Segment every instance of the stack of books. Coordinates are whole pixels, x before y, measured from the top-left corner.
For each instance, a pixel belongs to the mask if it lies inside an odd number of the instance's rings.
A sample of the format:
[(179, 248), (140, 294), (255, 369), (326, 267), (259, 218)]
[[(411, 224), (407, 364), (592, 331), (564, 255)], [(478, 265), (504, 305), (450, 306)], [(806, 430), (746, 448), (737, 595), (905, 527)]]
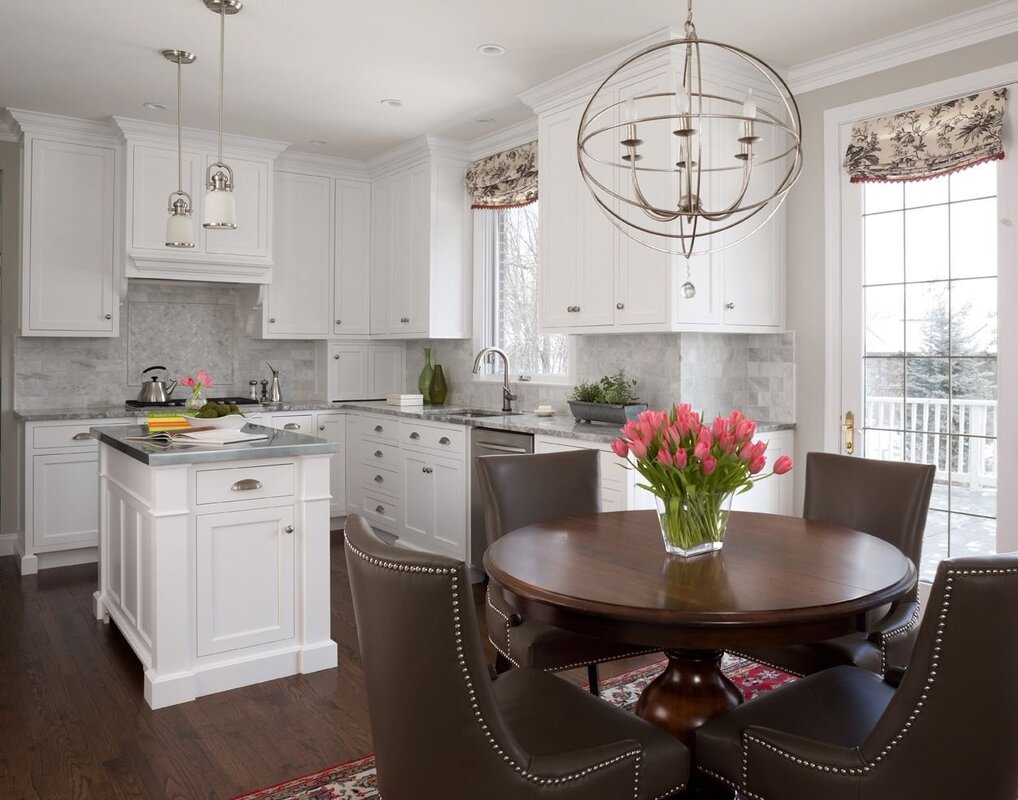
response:
[(423, 405), (423, 395), (419, 393), (415, 394), (389, 394), (386, 398), (386, 404), (394, 406), (416, 406)]
[(147, 423), (149, 432), (169, 431), (187, 429), (191, 427), (190, 419), (182, 415), (178, 412), (166, 411), (157, 411), (147, 413)]

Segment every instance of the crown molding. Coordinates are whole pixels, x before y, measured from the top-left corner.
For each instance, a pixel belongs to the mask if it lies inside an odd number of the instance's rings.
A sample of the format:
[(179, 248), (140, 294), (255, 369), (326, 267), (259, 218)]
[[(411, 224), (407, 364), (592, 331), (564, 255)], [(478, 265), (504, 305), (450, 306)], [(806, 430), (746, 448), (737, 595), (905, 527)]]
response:
[(8, 125), (19, 139), (28, 134), (58, 136), (62, 138), (83, 141), (102, 141), (116, 143), (123, 141), (120, 132), (108, 120), (100, 122), (20, 109), (8, 108), (5, 115)]
[(301, 151), (287, 150), (278, 157), (275, 162), (275, 169), (284, 171), (318, 175), (325, 175), (336, 178), (367, 181), (370, 177), (364, 161), (316, 153), (309, 153)]
[(503, 129), (468, 142), (468, 150), (471, 161), (475, 161), (536, 140), (538, 136), (537, 117), (532, 117)]
[(0, 112), (0, 141), (5, 142), (17, 142), (19, 138), (16, 124), (8, 109), (4, 108)]
[(427, 135), (422, 135), (370, 159), (366, 164), (370, 176), (374, 178), (396, 169), (412, 166), (435, 156), (443, 156), (469, 162), (470, 157), (467, 145), (460, 141)]
[[(111, 121), (128, 141), (162, 144), (171, 144), (176, 147), (177, 129), (175, 125), (151, 122), (114, 116)], [(289, 142), (258, 138), (237, 134), (224, 132), (222, 137), (224, 150), (237, 151), (274, 159), (291, 146)], [(184, 146), (197, 147), (204, 150), (215, 150), (218, 145), (218, 133), (214, 131), (185, 127), (181, 130)]]
[(801, 94), (929, 57), (1018, 32), (1018, 0), (999, 0), (985, 6), (958, 14), (825, 57), (792, 66), (789, 71), (789, 84), (794, 93)]

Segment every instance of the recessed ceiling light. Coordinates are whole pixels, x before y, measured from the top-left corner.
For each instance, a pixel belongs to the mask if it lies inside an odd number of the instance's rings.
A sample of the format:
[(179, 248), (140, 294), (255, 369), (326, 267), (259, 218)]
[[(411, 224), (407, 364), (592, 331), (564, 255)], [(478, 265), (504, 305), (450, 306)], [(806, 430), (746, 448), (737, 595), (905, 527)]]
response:
[(484, 44), (478, 47), (477, 50), (481, 55), (494, 57), (505, 55), (506, 48), (498, 44), (491, 44)]
[(400, 107), (403, 105), (403, 101), (393, 98), (386, 98), (379, 101), (382, 105), (387, 107), (394, 108)]
[(479, 124), (491, 124), (495, 122), (495, 119), (491, 117), (483, 117), (473, 120)]
[(165, 104), (157, 102), (149, 101), (142, 104), (144, 108), (155, 111), (162, 111), (166, 110), (168, 106)]
[(320, 146), (329, 144), (324, 140), (318, 139), (309, 139), (309, 144)]

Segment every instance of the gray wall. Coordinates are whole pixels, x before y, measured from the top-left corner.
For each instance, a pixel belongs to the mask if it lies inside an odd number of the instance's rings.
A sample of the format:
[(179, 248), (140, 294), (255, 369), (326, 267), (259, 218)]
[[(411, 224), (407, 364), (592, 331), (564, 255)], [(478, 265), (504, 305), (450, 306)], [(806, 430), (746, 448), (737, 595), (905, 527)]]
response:
[[(796, 457), (803, 465), (806, 451), (824, 449), (824, 390), (826, 370), (825, 345), (826, 320), (825, 315), (824, 158), (840, 158), (842, 154), (824, 154), (823, 119), (825, 110), (928, 84), (1018, 60), (1018, 35), (1010, 35), (800, 95), (798, 99), (803, 125), (804, 168), (799, 182), (789, 195), (787, 222), (788, 282), (788, 327), (797, 332), (796, 408), (797, 412)], [(805, 470), (794, 470), (796, 489), (796, 507), (801, 503)]]
[[(661, 409), (678, 402), (688, 402), (711, 416), (738, 409), (760, 420), (794, 421), (795, 339), (792, 334), (747, 335), (743, 334), (624, 334), (575, 337), (575, 380), (595, 380), (622, 367), (638, 382), (636, 390), (642, 401)], [(432, 346), (432, 363), (441, 363), (451, 386), (447, 405), (500, 407), (501, 385), (475, 381), (470, 372), (475, 350), (472, 340), (423, 340), (407, 342), (407, 391), (417, 391), (417, 378), (423, 364), (423, 347)], [(528, 384), (515, 381), (515, 373), (510, 373), (513, 391), (520, 397), (515, 407), (528, 411), (545, 402), (562, 412), (567, 411), (566, 400), (573, 387)]]

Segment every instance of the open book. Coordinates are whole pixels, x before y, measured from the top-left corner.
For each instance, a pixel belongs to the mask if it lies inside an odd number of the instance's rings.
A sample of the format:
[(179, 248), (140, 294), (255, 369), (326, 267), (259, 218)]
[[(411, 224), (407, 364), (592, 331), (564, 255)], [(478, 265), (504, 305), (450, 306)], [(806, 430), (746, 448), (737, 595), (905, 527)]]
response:
[(140, 436), (123, 437), (125, 441), (141, 441), (163, 446), (176, 445), (200, 445), (221, 446), (240, 443), (247, 443), (266, 440), (269, 438), (267, 434), (241, 431), (232, 429), (205, 427), (197, 427), (186, 430), (172, 431), (162, 431)]

